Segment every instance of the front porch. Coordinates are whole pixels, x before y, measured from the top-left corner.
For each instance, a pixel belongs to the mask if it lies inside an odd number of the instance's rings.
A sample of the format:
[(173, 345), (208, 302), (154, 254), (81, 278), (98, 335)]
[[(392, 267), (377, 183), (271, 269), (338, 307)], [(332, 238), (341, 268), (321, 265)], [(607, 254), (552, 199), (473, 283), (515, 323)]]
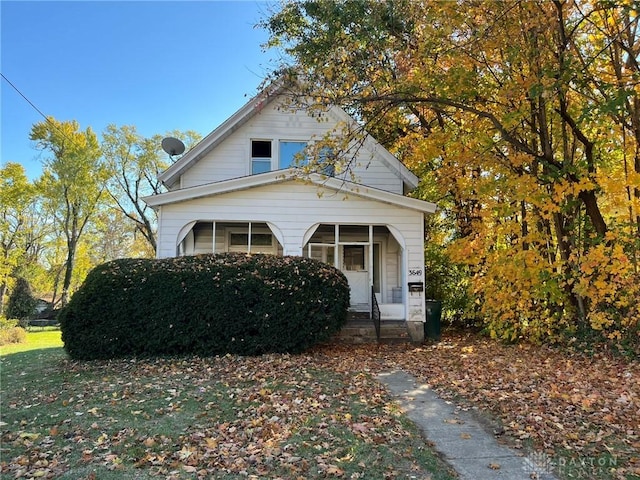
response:
[(343, 272), (350, 286), (350, 320), (336, 340), (349, 343), (421, 341), (423, 337), (421, 315), (414, 312), (422, 305), (422, 292), (415, 293), (409, 289), (412, 272), (417, 271), (421, 274), (421, 269), (408, 269), (408, 256), (405, 238), (399, 230), (392, 225), (317, 223), (303, 230), (303, 235), (297, 234), (298, 242), (281, 226), (268, 221), (258, 222), (200, 220), (185, 225), (178, 236), (176, 248), (178, 255), (189, 255), (202, 253), (239, 251), (280, 255), (298, 255), (315, 259), (336, 267)]
[(177, 239), (176, 252), (178, 256), (208, 253), (239, 252), (272, 254), (281, 256), (287, 253), (312, 258), (336, 267), (345, 274), (351, 289), (351, 310), (357, 312), (372, 312), (371, 289), (375, 292), (377, 302), (384, 320), (406, 320), (405, 292), (403, 286), (406, 277), (404, 241), (399, 233), (387, 225), (361, 225), (317, 224), (308, 229), (303, 238), (303, 244), (292, 245), (277, 226), (269, 222), (241, 222), (201, 220), (188, 223), (183, 227)]

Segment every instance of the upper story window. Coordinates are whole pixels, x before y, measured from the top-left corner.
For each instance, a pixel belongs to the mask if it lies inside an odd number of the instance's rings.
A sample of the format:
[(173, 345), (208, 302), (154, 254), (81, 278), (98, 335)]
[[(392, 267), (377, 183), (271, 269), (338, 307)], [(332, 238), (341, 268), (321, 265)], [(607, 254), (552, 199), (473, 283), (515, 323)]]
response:
[(323, 147), (320, 152), (320, 160), (319, 158), (320, 169), (319, 173), (321, 173), (327, 176), (331, 177), (335, 176), (335, 154), (334, 150), (330, 147)]
[(304, 155), (304, 151), (307, 145), (307, 142), (297, 141), (279, 141), (279, 169), (287, 168), (298, 165), (304, 160), (301, 156)]
[(271, 170), (272, 151), (272, 142), (269, 140), (252, 140), (251, 145), (251, 173), (256, 174), (268, 172)]
[[(307, 142), (303, 141), (278, 140), (251, 140), (251, 174), (258, 174), (268, 172), (274, 169), (284, 169), (306, 164), (307, 158), (305, 150), (307, 147)], [(328, 176), (334, 176), (335, 164), (334, 153), (333, 149), (329, 147), (322, 147), (319, 152), (318, 167), (313, 170)], [(274, 141), (277, 141), (277, 158), (274, 158), (273, 145)]]

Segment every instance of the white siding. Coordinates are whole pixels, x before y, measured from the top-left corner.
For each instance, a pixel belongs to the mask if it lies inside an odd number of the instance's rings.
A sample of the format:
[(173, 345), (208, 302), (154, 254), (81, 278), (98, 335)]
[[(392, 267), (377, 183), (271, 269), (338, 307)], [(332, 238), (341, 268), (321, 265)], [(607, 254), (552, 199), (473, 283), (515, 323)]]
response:
[(401, 253), (398, 245), (391, 235), (389, 238), (386, 251), (384, 255), (385, 269), (385, 279), (382, 281), (386, 288), (384, 300), (387, 303), (392, 303), (393, 295), (393, 288), (400, 287), (401, 285), (401, 280), (400, 257)]
[[(408, 320), (424, 321), (424, 294), (407, 294), (407, 273), (409, 269), (424, 269), (424, 251), (423, 212), (343, 193), (294, 180), (285, 182), (164, 205), (160, 211), (160, 223), (162, 227), (159, 233), (157, 255), (161, 258), (175, 256), (178, 236), (183, 227), (193, 221), (212, 222), (268, 222), (278, 230), (283, 242), (281, 255), (301, 255), (305, 233), (316, 224), (375, 225), (387, 225), (399, 231), (404, 245), (404, 254), (391, 238), (387, 243), (385, 275), (385, 301), (389, 304), (392, 294), (391, 289), (397, 285), (403, 288)], [(210, 251), (211, 246), (205, 244), (213, 239), (211, 233), (203, 238), (202, 244), (194, 245), (197, 251)], [(216, 229), (216, 251), (220, 250), (225, 240), (220, 230)]]
[[(279, 108), (278, 101), (273, 101), (225, 139), (210, 152), (196, 163), (182, 175), (181, 188), (195, 186), (250, 175), (250, 148), (252, 139), (271, 140), (273, 157), (272, 168), (276, 170), (278, 163), (278, 144), (279, 140), (298, 141), (308, 141), (314, 138), (319, 138), (337, 125), (337, 121), (329, 113), (319, 118), (313, 118), (303, 111), (292, 112), (284, 108)], [(401, 179), (386, 166), (377, 155), (365, 148), (361, 148), (353, 164), (356, 182), (400, 194), (404, 193)]]
[(212, 251), (213, 239), (213, 230), (212, 225), (208, 224), (207, 227), (209, 228), (202, 228), (202, 227), (198, 229), (198, 235), (194, 235), (194, 254), (209, 253)]
[(205, 198), (196, 199), (174, 204), (164, 205), (161, 211), (162, 230), (158, 242), (158, 257), (169, 257), (175, 254), (176, 240), (179, 232), (184, 225), (193, 220), (210, 221), (238, 221), (271, 222), (279, 227), (285, 238), (285, 254), (300, 254), (304, 234), (313, 225), (317, 223), (370, 224), (393, 225), (402, 232), (408, 248), (419, 248), (419, 259), (422, 255), (422, 213), (404, 208), (331, 191), (324, 191), (319, 187), (294, 181), (272, 185)]

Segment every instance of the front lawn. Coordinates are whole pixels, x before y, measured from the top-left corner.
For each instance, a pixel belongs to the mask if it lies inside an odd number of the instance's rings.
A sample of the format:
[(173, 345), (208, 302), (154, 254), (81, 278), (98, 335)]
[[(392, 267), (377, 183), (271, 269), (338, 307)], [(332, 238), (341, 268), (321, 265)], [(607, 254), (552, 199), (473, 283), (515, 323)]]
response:
[(501, 422), (500, 440), (548, 464), (558, 478), (640, 479), (640, 365), (637, 359), (627, 359), (600, 352), (590, 355), (543, 346), (502, 344), (477, 335), (444, 335), (442, 342), (421, 346), (404, 345), (324, 346), (302, 355), (267, 355), (260, 357), (225, 357), (71, 362), (60, 347), (48, 349), (47, 336), (59, 343), (59, 332), (30, 332), (30, 346), (42, 345), (36, 349), (1, 356), (1, 473), (9, 477), (40, 477), (76, 479), (165, 478), (384, 478), (449, 479), (447, 467), (438, 460), (373, 377), (376, 373), (400, 367), (432, 386), (444, 398)]
[(2, 452), (1, 473), (9, 478), (115, 479), (130, 478), (361, 478), (372, 479), (415, 478), (452, 479), (447, 467), (431, 452), (412, 424), (403, 417), (382, 387), (365, 372), (341, 371), (322, 365), (319, 355), (267, 355), (259, 357), (225, 357), (70, 362), (61, 348), (47, 348), (2, 355)]
[(0, 355), (6, 355), (14, 353), (29, 351), (37, 349), (54, 348), (58, 348), (63, 346), (63, 343), (61, 339), (61, 332), (59, 328), (47, 327), (42, 328), (36, 327), (26, 332), (26, 342), (13, 344), (8, 344), (0, 346)]

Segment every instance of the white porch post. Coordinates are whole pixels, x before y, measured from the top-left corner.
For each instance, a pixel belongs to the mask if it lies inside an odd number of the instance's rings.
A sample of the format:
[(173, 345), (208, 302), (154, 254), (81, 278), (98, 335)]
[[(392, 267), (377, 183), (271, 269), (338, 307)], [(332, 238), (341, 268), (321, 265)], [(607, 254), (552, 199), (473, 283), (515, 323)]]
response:
[(212, 223), (212, 253), (215, 254), (216, 248), (216, 223), (215, 219)]
[(334, 267), (340, 269), (341, 269), (339, 262), (339, 226), (340, 225), (336, 224), (334, 230), (334, 245), (335, 243), (334, 252)]
[(368, 234), (368, 262), (369, 266), (368, 270), (369, 282), (369, 291), (371, 293), (374, 281), (373, 266), (374, 255), (373, 248), (373, 225), (370, 224)]

